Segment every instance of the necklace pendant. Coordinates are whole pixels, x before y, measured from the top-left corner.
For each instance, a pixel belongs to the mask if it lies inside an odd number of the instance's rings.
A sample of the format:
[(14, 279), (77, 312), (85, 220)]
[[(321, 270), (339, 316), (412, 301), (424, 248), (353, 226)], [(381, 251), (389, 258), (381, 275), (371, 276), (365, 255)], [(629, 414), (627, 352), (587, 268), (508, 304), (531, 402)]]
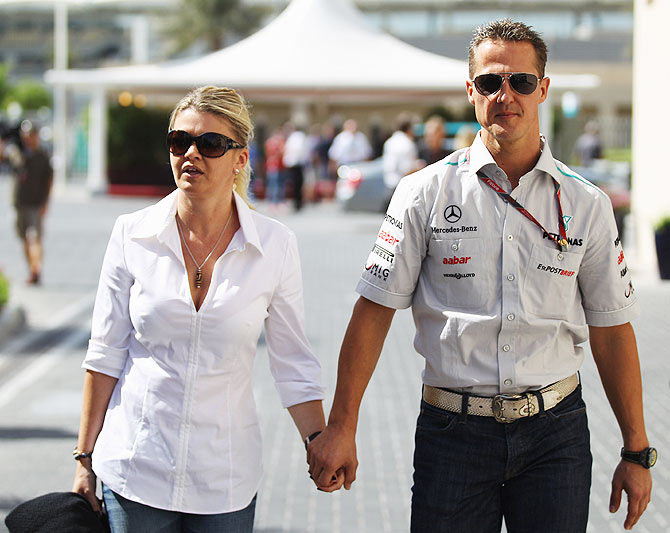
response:
[(195, 284), (196, 288), (201, 288), (202, 280), (202, 272), (200, 268), (198, 268), (196, 272), (195, 280)]

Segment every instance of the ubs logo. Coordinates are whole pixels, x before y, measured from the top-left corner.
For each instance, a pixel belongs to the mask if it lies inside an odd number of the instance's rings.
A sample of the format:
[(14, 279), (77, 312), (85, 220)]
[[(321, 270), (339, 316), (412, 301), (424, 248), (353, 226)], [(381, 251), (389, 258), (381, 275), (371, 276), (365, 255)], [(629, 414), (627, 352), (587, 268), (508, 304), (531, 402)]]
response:
[(444, 216), (447, 222), (452, 223), (458, 222), (462, 218), (462, 213), (461, 208), (455, 205), (451, 205), (446, 208), (444, 212)]

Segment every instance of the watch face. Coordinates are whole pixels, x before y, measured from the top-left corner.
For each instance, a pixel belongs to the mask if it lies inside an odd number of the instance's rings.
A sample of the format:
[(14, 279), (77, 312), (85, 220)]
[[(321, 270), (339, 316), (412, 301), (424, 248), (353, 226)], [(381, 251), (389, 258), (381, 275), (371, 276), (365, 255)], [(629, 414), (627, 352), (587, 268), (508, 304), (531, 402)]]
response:
[(656, 462), (657, 458), (657, 450), (654, 448), (649, 448), (647, 456), (647, 462), (648, 468), (649, 468), (653, 467)]

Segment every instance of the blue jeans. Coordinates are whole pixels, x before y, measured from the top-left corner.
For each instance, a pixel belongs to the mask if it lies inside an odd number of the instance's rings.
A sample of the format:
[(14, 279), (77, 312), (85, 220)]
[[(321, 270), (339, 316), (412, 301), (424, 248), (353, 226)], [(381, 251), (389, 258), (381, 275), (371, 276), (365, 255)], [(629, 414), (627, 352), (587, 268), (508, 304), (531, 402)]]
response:
[(246, 508), (235, 512), (216, 514), (192, 514), (159, 509), (128, 500), (117, 494), (103, 484), (103, 497), (106, 505), (112, 533), (252, 533), (256, 500), (256, 496)]
[(585, 405), (582, 399), (580, 387), (555, 407), (544, 413), (508, 424), (498, 423), (492, 417), (464, 416), (436, 408), (422, 401), (416, 429), (411, 527), (412, 533), (491, 533), (500, 531), (503, 517), (509, 533), (585, 533), (587, 524), (592, 461)]

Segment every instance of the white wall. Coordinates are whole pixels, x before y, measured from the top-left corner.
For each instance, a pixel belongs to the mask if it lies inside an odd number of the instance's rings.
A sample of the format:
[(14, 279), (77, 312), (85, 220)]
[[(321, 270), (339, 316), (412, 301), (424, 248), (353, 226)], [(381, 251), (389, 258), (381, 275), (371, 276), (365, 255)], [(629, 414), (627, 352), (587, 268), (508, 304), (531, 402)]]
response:
[(670, 82), (670, 70), (668, 66), (668, 55), (670, 48), (668, 37), (668, 23), (670, 19), (670, 0), (635, 0), (634, 9), (635, 22), (634, 35), (633, 92), (633, 179), (632, 206), (636, 248), (629, 251), (629, 265), (641, 273), (636, 277), (641, 281), (658, 276), (653, 229), (653, 224), (663, 215), (670, 215), (670, 166), (668, 162), (670, 157), (670, 104), (667, 87)]

